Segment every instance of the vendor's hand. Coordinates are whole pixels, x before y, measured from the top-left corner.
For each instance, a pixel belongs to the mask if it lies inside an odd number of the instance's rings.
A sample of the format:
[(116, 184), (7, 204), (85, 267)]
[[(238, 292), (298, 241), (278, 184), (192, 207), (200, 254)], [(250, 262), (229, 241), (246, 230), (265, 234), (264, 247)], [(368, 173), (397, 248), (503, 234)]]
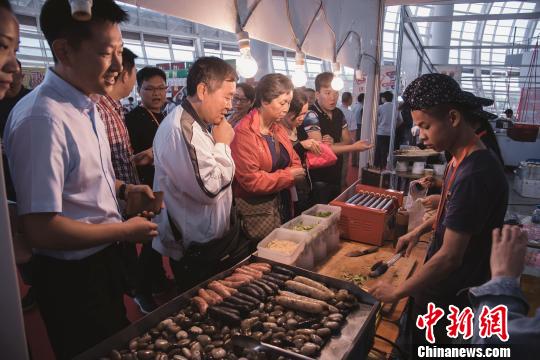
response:
[(143, 151), (136, 154), (132, 156), (132, 160), (135, 164), (137, 166), (142, 166), (153, 165), (154, 159), (153, 149), (149, 147), (149, 149)]
[(421, 184), (423, 187), (428, 189), (434, 186), (436, 182), (436, 179), (432, 176), (427, 176), (417, 180), (417, 182)]
[(222, 143), (226, 145), (230, 145), (233, 140), (234, 136), (234, 131), (232, 127), (229, 122), (225, 121), (221, 121), (218, 125), (213, 126), (212, 133), (214, 139), (216, 143)]
[(317, 155), (320, 155), (321, 153), (319, 142), (313, 139), (309, 139), (305, 140), (300, 142), (300, 143), (305, 150), (310, 151)]
[(373, 145), (368, 142), (364, 140), (359, 140), (352, 144), (353, 150), (353, 151), (358, 152), (362, 152), (370, 149), (374, 147), (374, 145)]
[(328, 135), (324, 135), (322, 138), (322, 142), (326, 144), (331, 146), (332, 145), (334, 144), (334, 140), (332, 136)]
[(124, 222), (125, 230), (125, 235), (124, 237), (125, 241), (133, 243), (146, 242), (151, 241), (154, 237), (158, 235), (158, 225), (143, 217), (136, 216)]
[(437, 209), (440, 201), (440, 195), (431, 195), (424, 198), (421, 198), (420, 201), (426, 211), (434, 210)]
[(154, 200), (155, 198), (154, 194), (152, 190), (149, 186), (145, 185), (140, 185), (128, 184), (126, 187), (125, 195), (127, 200), (129, 192), (130, 193), (135, 193), (139, 192), (140, 193), (144, 193), (149, 199)]
[(412, 231), (404, 235), (399, 238), (396, 247), (396, 253), (398, 253), (404, 250), (405, 250), (405, 252), (404, 256), (406, 257), (410, 256), (410, 254), (415, 245), (417, 244), (419, 240), (419, 236), (416, 231)]
[(398, 301), (401, 297), (396, 290), (395, 286), (387, 282), (383, 281), (379, 281), (372, 286), (372, 287), (368, 289), (368, 292), (380, 301), (387, 303), (392, 303)]
[(518, 226), (513, 226), (505, 225), (502, 230), (498, 229), (494, 229), (492, 235), (492, 246), (490, 262), (492, 278), (499, 277), (512, 277), (516, 278), (521, 275), (524, 268), (524, 261), (527, 243), (527, 234), (521, 230)]

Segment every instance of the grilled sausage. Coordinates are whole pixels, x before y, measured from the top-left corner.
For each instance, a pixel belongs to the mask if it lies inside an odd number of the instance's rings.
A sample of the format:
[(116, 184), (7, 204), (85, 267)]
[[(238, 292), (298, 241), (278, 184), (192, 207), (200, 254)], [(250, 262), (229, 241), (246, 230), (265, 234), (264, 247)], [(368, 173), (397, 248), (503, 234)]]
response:
[(227, 290), (232, 294), (234, 294), (238, 291), (235, 288), (227, 286), (227, 285), (222, 282), (222, 280), (218, 280), (218, 284), (219, 283), (224, 286), (226, 290)]
[(226, 280), (231, 281), (244, 281), (248, 282), (253, 280), (254, 279), (252, 276), (239, 273), (235, 273), (230, 276), (226, 278)]
[(312, 287), (296, 281), (289, 280), (285, 282), (286, 287), (302, 295), (321, 300), (325, 301), (333, 298), (328, 293)]
[(269, 274), (265, 275), (263, 275), (262, 279), (275, 284), (279, 287), (283, 287), (284, 285), (285, 284), (283, 280), (274, 277)]
[(251, 283), (255, 285), (256, 285), (263, 289), (266, 294), (267, 295), (269, 296), (274, 294), (274, 292), (273, 288), (272, 288), (266, 284), (258, 280), (256, 280)]
[(322, 284), (318, 282), (308, 278), (301, 276), (296, 276), (293, 280), (304, 284), (320, 290), (328, 293), (330, 297), (334, 297), (335, 295), (331, 290)]
[(247, 270), (243, 268), (236, 268), (235, 270), (235, 274), (240, 274), (245, 275), (250, 277), (250, 281), (255, 279), (256, 277), (253, 273), (248, 270)]
[(281, 280), (284, 281), (286, 281), (290, 279), (291, 277), (288, 276), (283, 274), (274, 272), (271, 272), (266, 275), (268, 275)]
[(260, 268), (262, 269), (264, 268), (268, 270), (268, 272), (271, 271), (272, 267), (270, 264), (262, 262), (254, 262), (256, 263), (251, 263), (248, 265), (256, 268)]
[(207, 311), (209, 305), (202, 297), (196, 296), (191, 299), (193, 303), (197, 306), (198, 310), (201, 315), (205, 315)]
[(248, 285), (238, 288), (239, 292), (246, 294), (249, 296), (251, 296), (259, 300), (259, 302), (262, 301), (264, 301), (265, 297), (258, 292), (258, 291)]
[(273, 282), (267, 280), (263, 278), (258, 280), (263, 283), (272, 288), (273, 291), (275, 292), (279, 291), (279, 286)]
[(275, 272), (286, 275), (287, 276), (290, 278), (294, 277), (295, 275), (296, 274), (292, 271), (288, 269), (278, 265), (274, 265), (272, 270)]
[(217, 302), (215, 303), (219, 303), (223, 301), (223, 297), (222, 297), (217, 293), (214, 291), (210, 289), (206, 289), (206, 292)]
[(262, 271), (256, 270), (247, 266), (243, 266), (239, 269), (242, 269), (246, 271), (251, 274), (252, 274), (253, 277), (257, 278), (261, 278), (263, 275)]
[(208, 288), (209, 288), (219, 294), (222, 298), (226, 298), (231, 296), (232, 295), (230, 291), (222, 284), (216, 281), (213, 281), (208, 284)]
[(252, 282), (246, 286), (252, 288), (259, 293), (259, 294), (264, 300), (266, 297), (266, 293), (261, 287), (257, 285)]
[(240, 316), (237, 314), (221, 307), (211, 306), (213, 307), (209, 307), (208, 312), (211, 317), (215, 319), (231, 325), (236, 325), (240, 324), (241, 320)]
[(248, 281), (239, 281), (237, 282), (235, 281), (223, 280), (218, 281), (229, 288), (233, 288), (235, 289), (239, 287), (248, 283)]
[(254, 305), (258, 305), (261, 301), (255, 297), (249, 295), (240, 291), (233, 296), (242, 299), (251, 303)]
[(206, 289), (201, 288), (198, 292), (198, 296), (205, 300), (207, 304), (211, 305), (215, 305), (219, 303), (218, 299), (215, 298), (208, 293)]
[(317, 303), (312, 302), (303, 300), (297, 298), (279, 295), (274, 298), (276, 303), (290, 309), (297, 310), (305, 312), (317, 314), (321, 313), (324, 309), (322, 305)]
[(330, 307), (331, 305), (321, 300), (316, 299), (308, 297), (294, 293), (287, 291), (279, 291), (279, 295), (290, 297), (298, 298), (298, 299), (306, 301), (310, 301), (322, 305), (325, 309)]

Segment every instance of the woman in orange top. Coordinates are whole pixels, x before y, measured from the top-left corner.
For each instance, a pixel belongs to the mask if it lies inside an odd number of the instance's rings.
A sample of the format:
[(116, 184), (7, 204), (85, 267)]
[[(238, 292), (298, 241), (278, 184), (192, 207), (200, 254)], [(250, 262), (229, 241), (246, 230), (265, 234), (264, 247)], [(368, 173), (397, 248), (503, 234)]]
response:
[(278, 123), (287, 114), (292, 97), (293, 85), (289, 78), (281, 74), (267, 74), (257, 84), (254, 107), (241, 121), (235, 129), (235, 137), (231, 145), (232, 154), (236, 168), (233, 189), (239, 211), (243, 216), (246, 230), (251, 237), (258, 240), (267, 235), (271, 230), (292, 217), (292, 203), (295, 180), (301, 180), (305, 175), (298, 156), (294, 150), (286, 132)]

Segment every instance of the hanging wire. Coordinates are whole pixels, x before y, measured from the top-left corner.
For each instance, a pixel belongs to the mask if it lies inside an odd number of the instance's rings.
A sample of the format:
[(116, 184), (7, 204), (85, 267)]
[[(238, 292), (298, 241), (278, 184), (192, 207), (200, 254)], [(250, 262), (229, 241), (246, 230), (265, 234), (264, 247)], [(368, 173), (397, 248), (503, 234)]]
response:
[(356, 37), (358, 44), (359, 59), (357, 65), (358, 69), (360, 66), (360, 64), (362, 56), (362, 43), (360, 35), (355, 31), (354, 30), (350, 30), (346, 35), (344, 39), (341, 43), (337, 48), (336, 53), (336, 58), (340, 52), (350, 35), (356, 35)]

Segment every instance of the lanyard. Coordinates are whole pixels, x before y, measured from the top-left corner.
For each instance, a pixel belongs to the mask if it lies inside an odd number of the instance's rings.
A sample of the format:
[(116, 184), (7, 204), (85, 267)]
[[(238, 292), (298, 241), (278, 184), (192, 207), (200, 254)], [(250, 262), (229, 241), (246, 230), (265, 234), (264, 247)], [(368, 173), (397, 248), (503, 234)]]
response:
[(160, 125), (159, 121), (157, 119), (153, 113), (153, 112), (149, 110), (149, 109), (144, 106), (142, 106), (150, 115), (158, 128)]
[(478, 138), (474, 137), (470, 144), (465, 148), (464, 156), (460, 159), (458, 159), (454, 156), (446, 170), (444, 177), (446, 179), (452, 168), (452, 173), (451, 173), (447, 183), (443, 187), (443, 191), (441, 195), (441, 199), (438, 207), (436, 220), (433, 226), (433, 229), (436, 230), (442, 216), (442, 213), (446, 203), (449, 190), (453, 184), (459, 167), (463, 161), (472, 151), (478, 140)]

